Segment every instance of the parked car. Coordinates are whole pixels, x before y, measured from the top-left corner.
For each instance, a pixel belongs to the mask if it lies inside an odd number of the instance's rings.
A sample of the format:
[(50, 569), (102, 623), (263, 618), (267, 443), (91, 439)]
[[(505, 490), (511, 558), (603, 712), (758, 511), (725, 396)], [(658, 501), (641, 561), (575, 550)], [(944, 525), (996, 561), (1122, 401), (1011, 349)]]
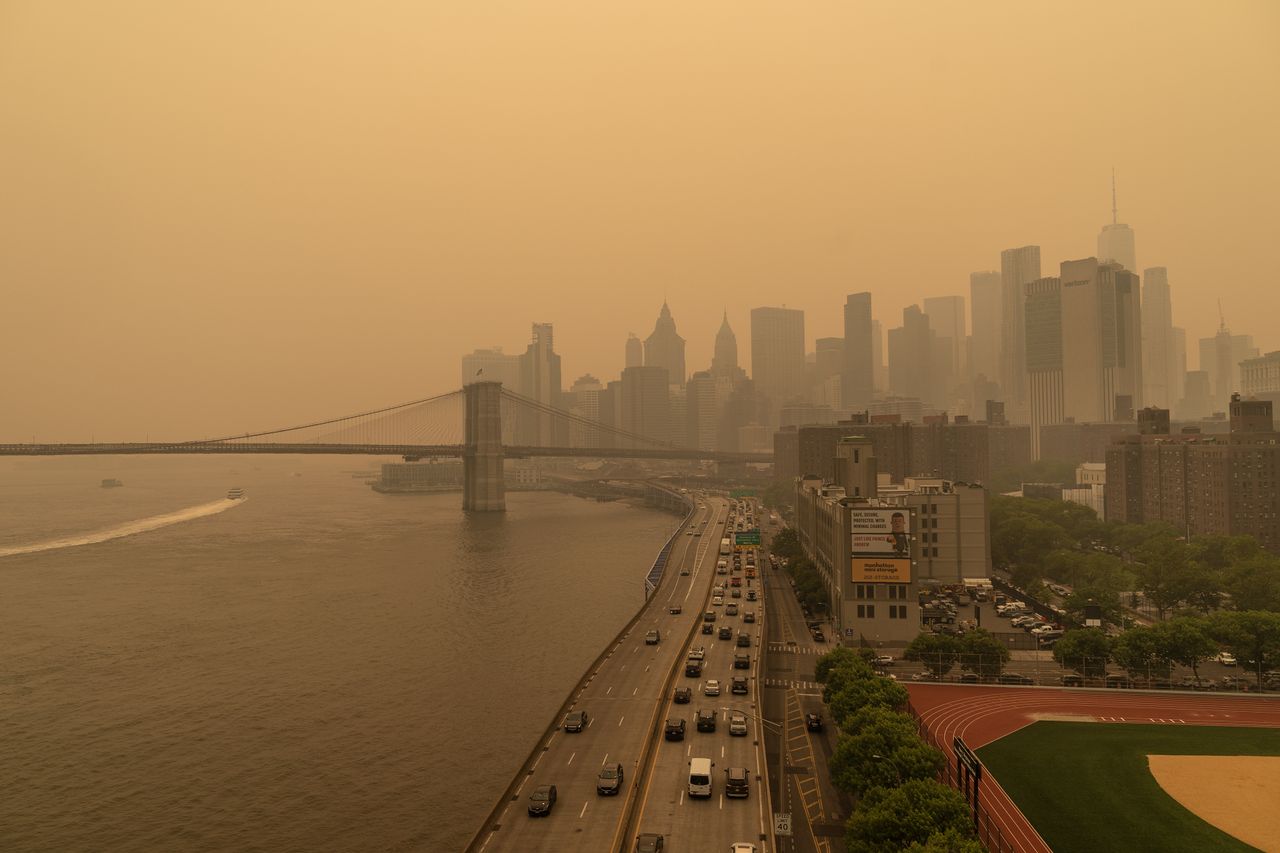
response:
[(611, 762), (604, 765), (598, 775), (597, 782), (597, 795), (615, 795), (619, 793), (624, 780), (624, 769), (621, 763)]
[(528, 815), (533, 816), (549, 816), (556, 802), (556, 785), (542, 785), (535, 788), (528, 798)]
[(1125, 689), (1134, 687), (1132, 680), (1128, 675), (1120, 674), (1110, 674), (1105, 677), (1104, 683), (1107, 688), (1114, 688)]
[(1224, 652), (1217, 655), (1217, 661), (1224, 666), (1237, 666), (1237, 660), (1234, 655)]
[(1060, 679), (1062, 686), (1075, 687), (1080, 687), (1084, 686), (1084, 678), (1078, 674), (1065, 674), (1060, 677)]
[(873, 664), (876, 666), (891, 666), (895, 664), (896, 660), (892, 655), (885, 654), (877, 656), (873, 659)]
[(961, 675), (959, 679), (960, 683), (980, 683), (981, 679), (977, 673), (966, 672)]
[(588, 713), (583, 709), (578, 711), (573, 711), (566, 715), (563, 726), (564, 732), (580, 732), (588, 726), (589, 722), (589, 718)]
[(664, 736), (667, 741), (680, 741), (684, 739), (686, 727), (686, 721), (682, 718), (667, 718), (664, 730)]
[(997, 680), (998, 684), (1021, 685), (1035, 685), (1034, 679), (1024, 674), (1007, 672), (1000, 674)]

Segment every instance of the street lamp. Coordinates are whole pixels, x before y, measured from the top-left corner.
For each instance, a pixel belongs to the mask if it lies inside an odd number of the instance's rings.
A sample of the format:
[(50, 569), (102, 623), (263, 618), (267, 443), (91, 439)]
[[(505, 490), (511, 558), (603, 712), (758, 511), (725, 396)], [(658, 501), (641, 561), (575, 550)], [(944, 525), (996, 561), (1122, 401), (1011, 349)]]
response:
[(774, 804), (775, 810), (781, 806), (784, 783), (784, 770), (783, 757), (786, 746), (785, 731), (785, 702), (784, 705), (784, 723), (780, 724), (751, 713), (745, 710), (729, 706), (722, 706), (722, 710), (736, 712), (757, 721), (778, 736), (778, 791), (777, 800)]
[(900, 786), (903, 781), (902, 773), (896, 762), (879, 754), (873, 753), (871, 757), (875, 760), (887, 764), (893, 768), (897, 780), (897, 784)]

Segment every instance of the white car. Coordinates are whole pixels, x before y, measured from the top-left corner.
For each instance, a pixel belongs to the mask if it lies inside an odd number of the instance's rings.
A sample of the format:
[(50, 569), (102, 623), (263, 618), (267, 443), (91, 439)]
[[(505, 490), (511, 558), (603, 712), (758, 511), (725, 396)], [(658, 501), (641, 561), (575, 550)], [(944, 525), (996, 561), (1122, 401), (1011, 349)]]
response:
[(705, 651), (704, 647), (700, 646), (689, 649), (688, 658), (690, 660), (705, 660)]
[(730, 853), (757, 853), (757, 849), (756, 845), (749, 843), (743, 843), (742, 842), (732, 844), (730, 848)]
[(748, 734), (748, 728), (746, 716), (739, 713), (735, 713), (730, 716), (729, 727), (729, 732), (731, 736), (744, 736)]
[(705, 682), (704, 687), (704, 696), (719, 696), (721, 692), (719, 680), (711, 679)]
[(1217, 659), (1219, 663), (1225, 666), (1237, 666), (1237, 661), (1233, 654), (1223, 652), (1218, 655)]
[(876, 666), (891, 666), (895, 664), (895, 658), (890, 654), (876, 656), (873, 661)]
[(721, 606), (725, 603), (722, 596), (714, 596), (712, 602), (713, 606)]

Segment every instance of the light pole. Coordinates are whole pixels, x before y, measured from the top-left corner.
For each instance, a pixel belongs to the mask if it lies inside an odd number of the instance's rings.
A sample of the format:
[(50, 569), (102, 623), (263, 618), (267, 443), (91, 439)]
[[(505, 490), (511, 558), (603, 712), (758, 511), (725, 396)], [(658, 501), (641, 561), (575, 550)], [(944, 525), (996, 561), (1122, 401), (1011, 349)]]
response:
[(900, 786), (903, 781), (902, 773), (896, 762), (879, 754), (873, 753), (871, 757), (878, 762), (885, 763), (892, 767), (894, 771), (897, 780), (897, 784)]
[(758, 722), (763, 726), (772, 730), (778, 738), (778, 791), (777, 800), (774, 805), (775, 810), (781, 807), (781, 803), (784, 786), (784, 767), (783, 760), (785, 745), (785, 702), (784, 704), (784, 715), (782, 724), (777, 723), (739, 708), (728, 706), (722, 706), (722, 710), (739, 713)]

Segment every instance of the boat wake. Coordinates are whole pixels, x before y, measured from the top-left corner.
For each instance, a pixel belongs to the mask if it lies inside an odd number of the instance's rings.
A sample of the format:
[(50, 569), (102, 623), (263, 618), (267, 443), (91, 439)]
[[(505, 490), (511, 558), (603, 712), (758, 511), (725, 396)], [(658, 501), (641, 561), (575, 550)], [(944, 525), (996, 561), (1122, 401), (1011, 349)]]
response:
[(222, 499), (176, 511), (133, 521), (112, 527), (88, 533), (70, 535), (46, 541), (11, 547), (0, 547), (0, 557), (15, 556), (99, 543), (151, 531), (223, 512), (245, 502), (245, 498), (237, 499)]

